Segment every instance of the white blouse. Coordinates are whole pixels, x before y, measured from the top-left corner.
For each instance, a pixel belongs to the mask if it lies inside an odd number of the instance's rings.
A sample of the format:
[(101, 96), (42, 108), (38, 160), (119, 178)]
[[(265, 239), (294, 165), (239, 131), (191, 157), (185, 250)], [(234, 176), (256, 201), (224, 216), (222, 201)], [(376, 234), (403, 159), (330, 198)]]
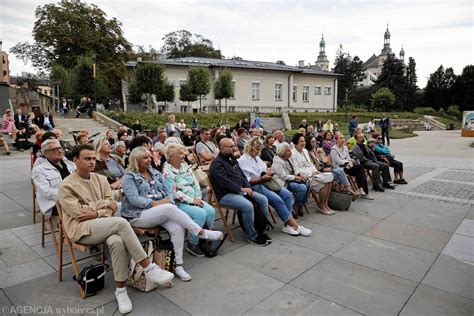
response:
[(290, 158), (292, 164), (295, 170), (295, 174), (298, 175), (302, 175), (306, 177), (310, 177), (314, 175), (316, 173), (318, 173), (316, 168), (312, 162), (308, 152), (304, 147), (301, 153), (295, 148), (291, 149), (292, 154)]
[(251, 178), (260, 177), (262, 172), (266, 172), (267, 167), (265, 163), (263, 162), (259, 156), (253, 157), (247, 154), (243, 154), (237, 161), (238, 161), (240, 167), (249, 182)]

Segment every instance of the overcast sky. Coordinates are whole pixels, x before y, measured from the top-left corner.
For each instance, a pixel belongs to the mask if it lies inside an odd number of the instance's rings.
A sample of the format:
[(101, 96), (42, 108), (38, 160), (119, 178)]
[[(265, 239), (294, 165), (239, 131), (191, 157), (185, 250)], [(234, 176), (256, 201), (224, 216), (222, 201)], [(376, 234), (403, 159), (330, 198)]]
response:
[[(472, 1), (422, 1), (418, 0), (384, 1), (335, 1), (298, 1), (242, 0), (226, 1), (222, 0), (196, 1), (137, 1), (103, 0), (94, 2), (110, 17), (115, 17), (123, 23), (123, 29), (126, 39), (134, 44), (161, 48), (164, 34), (179, 29), (185, 29), (211, 39), (226, 57), (239, 56), (244, 59), (274, 62), (281, 59), (290, 65), (296, 65), (299, 60), (314, 64), (318, 54), (320, 37), (323, 32), (326, 42), (326, 51), (332, 67), (336, 51), (340, 43), (352, 56), (357, 55), (365, 62), (374, 52), (378, 56), (383, 46), (383, 36), (388, 22), (391, 35), (391, 48), (398, 55), (403, 44), (406, 53), (405, 58), (412, 57), (416, 60), (419, 87), (424, 87), (428, 76), (441, 65), (454, 68), (455, 73), (460, 74), (464, 65), (473, 64), (473, 15), (474, 9)], [(52, 1), (1, 0), (0, 9), (0, 38), (3, 42), (3, 50), (8, 50), (19, 41), (32, 41), (31, 33), (34, 21), (34, 10), (38, 6)], [(10, 55), (10, 70), (13, 75), (34, 69)]]

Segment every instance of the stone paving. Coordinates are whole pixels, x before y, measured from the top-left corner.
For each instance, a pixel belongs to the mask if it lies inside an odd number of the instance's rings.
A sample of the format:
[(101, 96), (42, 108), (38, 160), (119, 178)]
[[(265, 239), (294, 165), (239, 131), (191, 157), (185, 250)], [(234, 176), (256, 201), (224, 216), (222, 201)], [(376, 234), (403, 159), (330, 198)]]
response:
[[(472, 315), (474, 311), (474, 212), (472, 178), (474, 173), (472, 160), (474, 151), (466, 152), (463, 148), (465, 140), (445, 132), (433, 132), (408, 140), (392, 140), (392, 149), (400, 160), (404, 162), (408, 184), (386, 193), (373, 193), (374, 201), (359, 200), (352, 204), (348, 212), (338, 212), (334, 217), (316, 214), (313, 207), (300, 223), (314, 231), (311, 237), (293, 237), (281, 233), (281, 221), (270, 234), (273, 238), (272, 245), (262, 248), (247, 244), (240, 229), (234, 229), (236, 241), (225, 243), (216, 258), (195, 258), (185, 253), (185, 267), (194, 279), (187, 283), (176, 280), (172, 289), (160, 289), (146, 294), (128, 289), (134, 308), (132, 315), (435, 315)], [(81, 301), (70, 268), (66, 269), (63, 283), (56, 282), (57, 259), (49, 237), (44, 248), (40, 244), (40, 224), (32, 225), (32, 205), (29, 172), (29, 157), (18, 153), (13, 157), (0, 157), (0, 309), (0, 315), (33, 314), (45, 313), (59, 315), (118, 315), (111, 272), (107, 274), (106, 289), (95, 296)], [(445, 137), (450, 141), (451, 154), (448, 158), (433, 143)], [(410, 153), (410, 146), (417, 149)]]

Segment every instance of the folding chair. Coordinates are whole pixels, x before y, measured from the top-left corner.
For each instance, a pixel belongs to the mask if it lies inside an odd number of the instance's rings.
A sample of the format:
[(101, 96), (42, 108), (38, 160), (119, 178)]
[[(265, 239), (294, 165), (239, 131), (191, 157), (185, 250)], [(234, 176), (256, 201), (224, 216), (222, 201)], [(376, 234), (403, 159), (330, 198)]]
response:
[[(31, 179), (32, 187), (32, 216), (33, 224), (37, 223), (36, 222), (36, 214), (40, 212), (40, 210), (37, 210), (36, 205), (36, 192), (34, 184), (33, 179)], [(33, 154), (31, 154), (30, 157), (30, 172), (32, 171), (34, 164), (36, 160), (36, 156)]]
[[(215, 219), (215, 221), (222, 220), (224, 225), (224, 229), (225, 229), (229, 236), (229, 240), (233, 242), (235, 241), (232, 233), (232, 229), (228, 222), (228, 216), (231, 208), (225, 207), (226, 213), (224, 214), (223, 208), (218, 201), (218, 200), (213, 189), (209, 176), (207, 179), (209, 189), (208, 194), (208, 203), (211, 205), (215, 206), (218, 210), (220, 217)], [(234, 224), (237, 211), (236, 209), (232, 209), (233, 211), (233, 219), (232, 224)]]
[[(58, 257), (58, 278), (59, 282), (62, 282), (63, 271), (63, 267), (70, 264), (72, 265), (75, 276), (78, 280), (80, 272), (77, 262), (85, 260), (96, 256), (96, 254), (89, 255), (79, 259), (76, 259), (74, 251), (75, 249), (79, 250), (83, 252), (88, 252), (93, 245), (85, 245), (77, 243), (72, 242), (69, 238), (65, 229), (63, 222), (63, 215), (61, 205), (56, 202), (56, 206), (58, 213), (59, 236)], [(70, 257), (71, 261), (66, 263), (63, 262), (63, 244), (66, 243)], [(104, 242), (97, 245), (100, 250), (101, 262), (104, 263), (105, 261), (105, 246)], [(81, 299), (82, 298), (83, 300), (86, 296), (84, 289), (78, 284)]]

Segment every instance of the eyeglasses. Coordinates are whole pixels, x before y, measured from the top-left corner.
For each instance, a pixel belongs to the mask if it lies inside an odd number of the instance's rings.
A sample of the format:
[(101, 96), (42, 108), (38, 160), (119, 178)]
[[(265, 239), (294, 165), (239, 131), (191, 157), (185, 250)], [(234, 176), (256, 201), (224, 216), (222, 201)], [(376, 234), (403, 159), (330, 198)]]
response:
[(56, 147), (54, 148), (48, 149), (47, 152), (53, 152), (51, 151), (59, 152), (63, 152), (63, 148), (61, 147)]

